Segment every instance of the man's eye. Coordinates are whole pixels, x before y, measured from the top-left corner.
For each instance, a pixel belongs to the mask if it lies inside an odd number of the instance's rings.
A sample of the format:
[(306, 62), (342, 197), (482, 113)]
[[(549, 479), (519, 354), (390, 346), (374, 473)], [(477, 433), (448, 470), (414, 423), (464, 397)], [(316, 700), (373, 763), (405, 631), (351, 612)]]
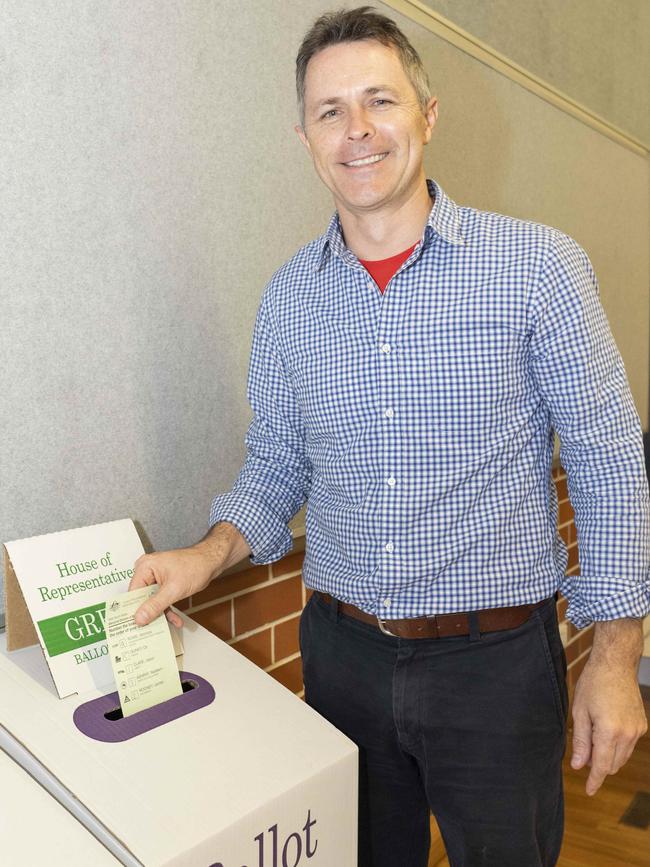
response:
[(374, 101), (376, 105), (377, 104), (381, 103), (385, 104), (389, 104), (393, 101), (383, 98), (379, 98)]
[(329, 117), (333, 117), (337, 110), (333, 109), (331, 109), (323, 114), (321, 118), (322, 119), (328, 119)]

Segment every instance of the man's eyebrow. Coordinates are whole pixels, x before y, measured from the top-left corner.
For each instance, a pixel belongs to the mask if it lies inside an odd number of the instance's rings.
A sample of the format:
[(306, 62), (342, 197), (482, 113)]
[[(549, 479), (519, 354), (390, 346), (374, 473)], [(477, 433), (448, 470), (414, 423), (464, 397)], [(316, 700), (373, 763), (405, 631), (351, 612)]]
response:
[[(366, 95), (373, 95), (382, 92), (389, 93), (394, 96), (398, 96), (398, 93), (391, 87), (387, 85), (379, 85), (366, 88), (363, 93)], [(322, 99), (317, 102), (314, 107), (317, 109), (325, 105), (333, 105), (341, 102), (341, 98), (336, 96), (326, 98)]]

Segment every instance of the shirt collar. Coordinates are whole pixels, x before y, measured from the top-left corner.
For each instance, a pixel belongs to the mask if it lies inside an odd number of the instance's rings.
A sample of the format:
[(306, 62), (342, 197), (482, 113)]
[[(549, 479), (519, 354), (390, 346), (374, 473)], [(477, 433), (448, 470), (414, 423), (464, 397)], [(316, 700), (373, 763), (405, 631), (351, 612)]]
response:
[[(465, 241), (462, 235), (459, 209), (455, 202), (449, 197), (435, 180), (426, 178), (429, 195), (435, 198), (434, 203), (429, 214), (424, 233), (424, 241), (433, 232), (449, 243), (456, 245), (465, 245)], [(332, 252), (344, 260), (352, 255), (345, 245), (338, 212), (335, 212), (330, 221), (326, 232), (318, 238), (312, 271), (320, 270), (328, 253)]]

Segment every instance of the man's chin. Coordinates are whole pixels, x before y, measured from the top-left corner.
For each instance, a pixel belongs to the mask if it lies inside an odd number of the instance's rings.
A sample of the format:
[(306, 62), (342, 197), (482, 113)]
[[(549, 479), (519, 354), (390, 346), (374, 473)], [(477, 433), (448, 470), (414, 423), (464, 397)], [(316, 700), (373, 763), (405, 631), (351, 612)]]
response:
[(373, 210), (384, 204), (387, 198), (386, 191), (379, 190), (375, 188), (369, 187), (366, 189), (359, 188), (353, 189), (347, 188), (343, 190), (339, 188), (334, 194), (334, 197), (338, 207), (343, 207), (350, 211), (366, 211)]

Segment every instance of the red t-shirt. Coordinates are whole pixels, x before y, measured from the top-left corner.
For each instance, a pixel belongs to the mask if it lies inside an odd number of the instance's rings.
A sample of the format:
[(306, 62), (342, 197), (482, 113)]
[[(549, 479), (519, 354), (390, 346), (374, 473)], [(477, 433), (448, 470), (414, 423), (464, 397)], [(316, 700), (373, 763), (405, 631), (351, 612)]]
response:
[(376, 282), (382, 293), (392, 277), (403, 263), (410, 255), (416, 246), (417, 242), (406, 250), (402, 252), (385, 259), (377, 260), (359, 260), (368, 271)]

